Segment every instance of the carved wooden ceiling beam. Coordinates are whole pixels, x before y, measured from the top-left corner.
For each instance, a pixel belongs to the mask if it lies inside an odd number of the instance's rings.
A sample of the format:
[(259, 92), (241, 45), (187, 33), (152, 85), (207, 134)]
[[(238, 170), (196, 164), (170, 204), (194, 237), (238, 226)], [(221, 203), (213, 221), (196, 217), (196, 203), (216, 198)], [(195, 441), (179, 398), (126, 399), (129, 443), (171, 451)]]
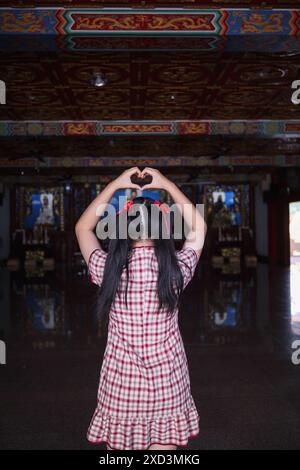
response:
[(171, 156), (167, 157), (160, 157), (146, 158), (142, 156), (134, 158), (115, 158), (110, 156), (94, 158), (92, 157), (66, 157), (56, 158), (46, 157), (43, 162), (37, 165), (37, 160), (28, 158), (20, 159), (0, 158), (0, 169), (10, 169), (14, 168), (19, 169), (32, 169), (42, 171), (43, 169), (52, 168), (62, 169), (66, 172), (73, 172), (74, 168), (94, 168), (97, 173), (97, 170), (111, 168), (120, 168), (136, 166), (143, 167), (147, 166), (158, 167), (187, 168), (212, 167), (225, 167), (228, 169), (236, 167), (300, 167), (300, 158), (296, 156), (277, 155), (271, 156), (260, 156), (252, 157), (240, 155), (232, 157), (221, 156), (216, 159), (212, 159), (206, 156), (196, 157), (189, 157), (181, 156), (175, 158)]
[[(164, 8), (186, 8), (195, 9), (212, 8), (212, 0), (125, 0), (97, 0), (97, 8), (141, 8), (145, 9)], [(213, 4), (214, 8), (263, 8), (288, 8), (297, 7), (299, 4), (298, 0), (213, 0)], [(73, 6), (77, 8), (86, 8), (90, 7), (95, 8), (95, 0), (8, 0), (0, 0), (0, 6), (22, 7), (58, 7)]]
[(76, 8), (47, 8), (1, 8), (0, 13), (0, 34), (76, 35), (102, 35), (109, 36), (120, 35), (128, 36), (132, 35), (153, 36), (183, 36), (201, 36), (218, 35), (222, 36), (265, 35), (290, 35), (294, 36), (300, 34), (300, 10), (283, 8), (274, 10), (270, 9), (241, 9), (237, 8), (207, 9), (176, 9), (168, 8), (163, 10), (157, 9), (102, 9), (88, 8), (84, 9)]
[(41, 137), (58, 136), (139, 136), (145, 135), (184, 136), (211, 136), (215, 135), (234, 136), (245, 136), (276, 137), (284, 136), (289, 137), (300, 137), (300, 120), (189, 120), (175, 121), (177, 120), (163, 121), (158, 120), (152, 121), (143, 120), (139, 121), (0, 121), (0, 137), (19, 136)]

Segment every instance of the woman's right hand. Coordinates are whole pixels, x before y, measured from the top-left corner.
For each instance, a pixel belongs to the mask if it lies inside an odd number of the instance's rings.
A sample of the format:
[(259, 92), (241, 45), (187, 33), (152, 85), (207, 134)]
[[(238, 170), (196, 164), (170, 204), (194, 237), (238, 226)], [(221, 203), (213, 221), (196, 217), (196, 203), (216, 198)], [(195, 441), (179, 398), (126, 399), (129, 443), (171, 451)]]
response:
[(152, 177), (152, 179), (151, 183), (147, 184), (142, 187), (142, 190), (147, 189), (167, 189), (167, 186), (171, 183), (159, 170), (152, 168), (146, 167), (141, 173), (141, 177), (143, 178), (148, 175)]
[(138, 184), (134, 183), (132, 183), (131, 178), (132, 176), (136, 175), (140, 178), (142, 178), (142, 174), (141, 170), (137, 167), (133, 167), (129, 169), (128, 169), (121, 173), (121, 175), (115, 179), (112, 183), (116, 189), (125, 189), (130, 188), (141, 189), (141, 188)]

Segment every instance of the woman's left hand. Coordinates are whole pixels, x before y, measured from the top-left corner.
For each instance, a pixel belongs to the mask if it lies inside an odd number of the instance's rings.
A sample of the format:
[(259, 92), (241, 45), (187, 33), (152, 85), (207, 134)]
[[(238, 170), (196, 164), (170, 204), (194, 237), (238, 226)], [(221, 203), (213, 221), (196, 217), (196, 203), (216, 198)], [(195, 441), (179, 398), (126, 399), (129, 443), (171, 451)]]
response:
[(118, 177), (113, 181), (113, 183), (118, 189), (131, 188), (141, 189), (141, 188), (138, 184), (134, 183), (132, 183), (131, 178), (132, 176), (136, 175), (140, 178), (142, 177), (142, 173), (140, 169), (137, 167), (133, 167), (131, 168), (126, 170)]
[(147, 184), (142, 187), (143, 191), (145, 189), (167, 189), (169, 183), (170, 184), (171, 183), (160, 171), (154, 168), (151, 168), (147, 167), (141, 172), (142, 174), (142, 178), (144, 178), (147, 176), (153, 177), (151, 183)]

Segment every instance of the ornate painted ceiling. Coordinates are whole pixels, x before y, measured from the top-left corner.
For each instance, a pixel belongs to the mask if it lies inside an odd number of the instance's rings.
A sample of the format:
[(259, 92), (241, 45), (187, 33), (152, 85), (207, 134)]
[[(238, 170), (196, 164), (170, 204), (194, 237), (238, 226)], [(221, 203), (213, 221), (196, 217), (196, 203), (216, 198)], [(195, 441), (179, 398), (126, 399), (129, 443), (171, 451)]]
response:
[(46, 137), (42, 139), (38, 137), (14, 137), (14, 139), (4, 139), (0, 141), (1, 154), (12, 161), (19, 158), (35, 158), (39, 157), (41, 162), (46, 157), (59, 158), (63, 155), (68, 158), (79, 158), (86, 157), (100, 158), (108, 156), (115, 158), (132, 158), (136, 157), (151, 158), (159, 157), (163, 158), (172, 156), (174, 158), (185, 156), (191, 158), (202, 156), (214, 160), (221, 156), (232, 157), (242, 155), (246, 157), (284, 155), (291, 156), (300, 154), (300, 141), (295, 138), (285, 139), (280, 137), (272, 139), (260, 137), (225, 136), (170, 136), (153, 138), (153, 136), (139, 136), (139, 138), (133, 138), (129, 136), (90, 137)]
[[(289, 56), (289, 53), (269, 54), (213, 52), (207, 53), (185, 51), (151, 51), (145, 52), (103, 51), (96, 53), (53, 52), (47, 53), (30, 52), (18, 53), (1, 53), (0, 76), (8, 85), (7, 96), (7, 106), (0, 106), (0, 120), (55, 120), (107, 120), (177, 120), (224, 119), (228, 120), (241, 119), (300, 119), (300, 108), (291, 103), (291, 85), (293, 81), (300, 78), (300, 55)], [(101, 72), (107, 78), (107, 84), (103, 87), (97, 88), (90, 83), (95, 72)]]
[[(103, 170), (136, 164), (171, 166), (176, 170), (213, 167), (215, 171), (241, 166), (251, 172), (256, 167), (299, 166), (300, 138), (300, 107), (291, 102), (292, 82), (300, 79), (300, 12), (297, 1), (214, 1), (150, 2), (68, 1), (52, 0), (36, 2), (14, 0), (10, 6), (20, 8), (0, 10), (0, 31), (2, 38), (0, 49), (0, 78), (7, 84), (7, 104), (0, 107), (0, 164), (2, 173), (16, 172), (25, 167), (33, 172), (49, 170), (67, 172), (80, 168), (91, 173), (99, 166)], [(94, 75), (100, 73), (106, 79), (105, 86), (97, 88), (91, 82)], [(95, 10), (95, 6), (144, 8), (142, 10)], [(154, 7), (176, 7), (176, 10), (150, 10)], [(8, 7), (7, 2), (0, 1), (0, 6)], [(28, 10), (19, 7), (41, 7)], [(79, 10), (86, 5), (91, 10)]]

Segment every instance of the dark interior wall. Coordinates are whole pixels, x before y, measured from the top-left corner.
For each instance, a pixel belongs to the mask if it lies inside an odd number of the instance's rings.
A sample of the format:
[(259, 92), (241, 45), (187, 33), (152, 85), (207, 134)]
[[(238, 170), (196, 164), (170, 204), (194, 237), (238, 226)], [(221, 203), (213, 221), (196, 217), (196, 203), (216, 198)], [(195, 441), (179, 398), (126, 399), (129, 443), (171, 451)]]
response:
[(10, 195), (9, 190), (2, 185), (1, 184), (0, 199), (0, 259), (4, 259), (8, 257), (9, 253), (10, 245)]
[(255, 233), (256, 247), (257, 255), (262, 259), (266, 259), (268, 256), (268, 207), (267, 203), (263, 200), (263, 191), (260, 183), (256, 183), (254, 190), (254, 200), (255, 226)]
[[(257, 216), (257, 188), (255, 188), (251, 204), (252, 208), (251, 211), (255, 219), (256, 245), (258, 255), (266, 256), (270, 264), (277, 265), (289, 266), (290, 260), (289, 221), (289, 202), (300, 200), (300, 189), (297, 182), (300, 181), (300, 171), (281, 168), (273, 173), (271, 186), (269, 192), (263, 192), (260, 190), (259, 202), (263, 209), (258, 221)], [(73, 251), (76, 250), (76, 242), (73, 227), (81, 212), (95, 195), (95, 185), (74, 184), (70, 193), (64, 193), (64, 207), (65, 211), (68, 215), (65, 219), (65, 225), (64, 230), (60, 235), (66, 239), (64, 242), (71, 254), (65, 258), (70, 258)], [(2, 259), (6, 258), (9, 254), (9, 244), (10, 234), (17, 228), (19, 228), (19, 216), (17, 215), (15, 190), (20, 185), (16, 185), (11, 190), (11, 197), (8, 201), (9, 193), (4, 197), (2, 207), (0, 207), (1, 223), (1, 231), (0, 236), (2, 240), (0, 248), (0, 255)], [(58, 244), (60, 246), (64, 241), (60, 240)], [(9, 220), (11, 213), (11, 225)]]

